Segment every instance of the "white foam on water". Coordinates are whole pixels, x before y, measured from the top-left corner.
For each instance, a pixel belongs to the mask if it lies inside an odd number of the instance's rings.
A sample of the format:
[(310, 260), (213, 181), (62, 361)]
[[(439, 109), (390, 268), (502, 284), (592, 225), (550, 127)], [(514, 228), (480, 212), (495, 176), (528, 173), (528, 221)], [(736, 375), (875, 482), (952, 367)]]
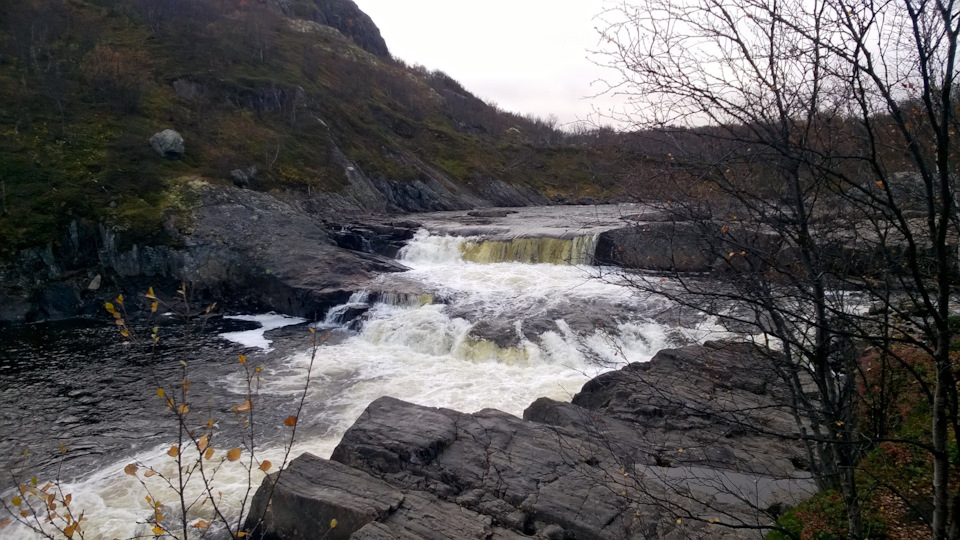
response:
[(249, 348), (258, 348), (269, 352), (272, 341), (264, 338), (265, 332), (287, 326), (305, 323), (306, 319), (273, 313), (257, 315), (243, 315), (227, 316), (223, 318), (256, 322), (262, 326), (254, 330), (221, 333), (220, 337)]
[[(597, 279), (597, 269), (588, 266), (508, 263), (478, 264), (460, 260), (460, 245), (469, 239), (420, 233), (404, 250), (404, 262), (411, 271), (380, 276), (373, 291), (419, 290), (445, 300), (446, 304), (410, 301), (373, 304), (365, 315), (362, 331), (340, 342), (318, 348), (300, 430), (291, 457), (306, 451), (328, 457), (344, 433), (372, 401), (386, 395), (425, 406), (450, 408), (468, 413), (491, 407), (518, 416), (539, 396), (567, 401), (592, 377), (630, 362), (647, 361), (659, 350), (685, 340), (701, 340), (718, 336), (715, 323), (705, 319), (698, 328), (679, 328), (655, 322), (650, 315), (664, 308), (636, 295), (630, 287), (613, 279)], [(143, 451), (128, 461), (113, 463), (67, 487), (72, 491), (78, 508), (86, 509), (88, 538), (133, 537), (137, 522), (149, 519), (151, 509), (137, 480), (122, 473), (124, 465), (135, 459), (161, 469), (172, 467), (167, 445)], [(264, 369), (262, 392), (295, 407), (303, 387), (311, 353), (304, 350)], [(222, 492), (232, 517), (239, 517), (240, 503), (248, 485), (259, 486), (260, 472), (248, 480), (244, 469), (230, 465), (217, 474), (215, 490)], [(255, 331), (224, 334), (225, 338), (253, 347), (269, 348), (264, 331), (304, 321), (290, 316), (235, 316), (263, 324)], [(502, 346), (470, 336), (476, 322), (498, 323)], [(221, 380), (223, 390), (243, 396), (247, 381), (238, 372)], [(257, 453), (277, 465), (282, 461), (283, 441), (271, 441)], [(357, 295), (353, 302), (366, 302), (369, 297)], [(202, 511), (189, 519), (207, 519)], [(164, 504), (173, 495), (158, 496)]]

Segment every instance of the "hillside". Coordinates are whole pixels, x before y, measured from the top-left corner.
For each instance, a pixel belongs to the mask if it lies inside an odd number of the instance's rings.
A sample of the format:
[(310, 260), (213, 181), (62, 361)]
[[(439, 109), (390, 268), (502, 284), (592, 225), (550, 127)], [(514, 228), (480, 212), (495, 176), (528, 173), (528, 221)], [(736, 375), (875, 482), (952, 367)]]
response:
[[(0, 257), (7, 258), (24, 248), (49, 244), (72, 220), (103, 224), (134, 241), (173, 243), (197, 199), (189, 185), (234, 183), (248, 189), (312, 200), (316, 210), (416, 211), (541, 202), (559, 194), (568, 198), (616, 196), (619, 173), (632, 160), (614, 145), (589, 144), (556, 130), (547, 122), (506, 113), (474, 96), (448, 76), (393, 60), (373, 21), (348, 0), (279, 0), (270, 3), (227, 0), (10, 0), (0, 5), (0, 206)], [(176, 159), (161, 157), (148, 143), (153, 134), (169, 128), (183, 135), (185, 152)], [(466, 193), (467, 198), (444, 197), (442, 192)]]

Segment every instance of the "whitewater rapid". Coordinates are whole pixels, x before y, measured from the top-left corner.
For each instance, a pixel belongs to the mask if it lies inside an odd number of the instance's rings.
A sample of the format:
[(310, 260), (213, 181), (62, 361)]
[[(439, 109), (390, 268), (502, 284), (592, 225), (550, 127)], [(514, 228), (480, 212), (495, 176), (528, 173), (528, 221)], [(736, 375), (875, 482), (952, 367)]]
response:
[[(672, 308), (663, 301), (640, 296), (608, 270), (581, 264), (532, 264), (523, 261), (491, 262), (491, 258), (514, 257), (516, 253), (550, 253), (574, 263), (582, 263), (594, 239), (575, 237), (542, 249), (527, 241), (511, 251), (510, 242), (484, 248), (482, 238), (431, 234), (422, 230), (401, 252), (400, 260), (410, 271), (380, 276), (367, 290), (357, 292), (348, 305), (315, 324), (319, 333), (332, 328), (342, 337), (319, 348), (292, 456), (307, 451), (327, 458), (345, 432), (371, 401), (386, 395), (426, 406), (445, 407), (470, 412), (492, 407), (518, 416), (539, 396), (568, 401), (589, 378), (631, 362), (647, 361), (662, 348), (719, 337), (723, 333), (707, 318), (673, 320), (664, 315)], [(92, 471), (77, 471), (64, 483), (64, 493), (72, 493), (76, 512), (85, 511), (87, 538), (127, 538), (139, 533), (137, 523), (149, 518), (151, 509), (139, 480), (124, 474), (124, 466), (136, 460), (172, 473), (169, 442), (136, 449)], [(271, 420), (278, 424), (296, 405), (312, 355), (305, 345), (300, 351), (264, 366), (262, 391), (277, 411)], [(235, 519), (249, 482), (245, 470), (230, 463), (216, 478), (215, 491), (223, 492), (227, 507)], [(241, 403), (246, 383), (239, 370), (215, 378), (219, 401)], [(261, 458), (281, 463), (283, 426), (267, 431), (267, 441), (258, 451)], [(225, 336), (259, 346), (246, 352), (251, 362), (258, 362), (263, 348), (271, 346), (261, 333)], [(3, 538), (30, 538), (24, 530), (15, 526), (0, 530)], [(338, 320), (348, 307), (363, 315), (353, 321)], [(476, 330), (480, 324), (496, 328), (494, 338)], [(267, 321), (276, 327), (290, 322), (274, 316)], [(209, 512), (204, 510), (189, 518), (210, 520)], [(251, 480), (254, 490), (263, 478), (259, 471)], [(154, 497), (169, 500), (173, 494), (161, 491)], [(311, 336), (303, 327), (304, 344)]]

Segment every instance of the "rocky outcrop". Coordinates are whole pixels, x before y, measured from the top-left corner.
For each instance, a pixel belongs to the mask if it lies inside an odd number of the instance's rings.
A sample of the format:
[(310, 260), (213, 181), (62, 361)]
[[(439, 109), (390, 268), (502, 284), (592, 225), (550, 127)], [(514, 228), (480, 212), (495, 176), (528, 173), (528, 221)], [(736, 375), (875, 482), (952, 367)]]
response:
[(365, 13), (351, 0), (314, 0), (317, 8), (314, 18), (316, 22), (335, 28), (365, 50), (377, 56), (389, 58), (390, 54), (387, 46), (380, 33), (379, 29), (370, 17)]
[[(201, 184), (194, 187), (200, 203), (181, 231), (173, 226), (174, 241), (161, 245), (132, 244), (119, 233), (100, 224), (73, 222), (55, 243), (43, 249), (25, 250), (14, 262), (0, 268), (0, 323), (61, 319), (100, 312), (103, 303), (120, 292), (137, 293), (153, 285), (157, 291), (178, 289), (181, 282), (186, 283), (194, 299), (315, 318), (321, 317), (328, 308), (346, 300), (352, 292), (363, 287), (374, 274), (404, 269), (392, 260), (378, 255), (340, 249), (328, 234), (324, 222), (295, 203), (267, 194), (224, 186)], [(89, 287), (99, 275), (98, 287)]]
[(616, 229), (600, 233), (596, 250), (596, 260), (598, 264), (659, 271), (703, 272), (711, 270), (715, 258), (709, 238), (698, 224), (682, 222), (652, 222)]
[[(710, 343), (659, 353), (650, 363), (633, 365), (595, 378), (568, 404), (542, 398), (529, 407), (522, 419), (491, 409), (472, 414), (418, 406), (387, 397), (374, 401), (344, 436), (329, 461), (313, 457), (302, 459), (283, 472), (275, 486), (276, 475), (266, 479), (257, 496), (261, 504), (273, 488), (272, 504), (286, 508), (304, 492), (328, 493), (328, 499), (354, 500), (347, 494), (337, 495), (327, 479), (335, 474), (360, 474), (364, 487), (377, 480), (385, 496), (366, 496), (381, 505), (368, 504), (361, 514), (376, 517), (352, 530), (345, 528), (336, 532), (346, 538), (449, 538), (454, 529), (458, 538), (565, 538), (588, 539), (652, 538), (753, 538), (782, 510), (815, 492), (815, 484), (804, 470), (805, 454), (796, 439), (796, 429), (766, 352), (751, 344)], [(257, 531), (270, 539), (281, 530), (290, 537), (311, 537), (303, 531), (318, 530), (312, 516), (339, 520), (338, 510), (348, 517), (358, 512), (349, 508), (333, 509), (327, 500), (298, 507), (304, 516), (265, 520)]]

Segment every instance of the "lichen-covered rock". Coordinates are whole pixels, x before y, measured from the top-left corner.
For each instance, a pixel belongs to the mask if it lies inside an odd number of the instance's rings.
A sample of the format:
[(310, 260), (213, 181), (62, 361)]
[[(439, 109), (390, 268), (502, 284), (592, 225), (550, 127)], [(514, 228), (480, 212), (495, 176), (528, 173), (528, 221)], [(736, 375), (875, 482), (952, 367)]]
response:
[(182, 136), (176, 131), (172, 129), (167, 129), (154, 134), (150, 139), (150, 146), (161, 156), (170, 159), (179, 159), (185, 152), (184, 141)]

